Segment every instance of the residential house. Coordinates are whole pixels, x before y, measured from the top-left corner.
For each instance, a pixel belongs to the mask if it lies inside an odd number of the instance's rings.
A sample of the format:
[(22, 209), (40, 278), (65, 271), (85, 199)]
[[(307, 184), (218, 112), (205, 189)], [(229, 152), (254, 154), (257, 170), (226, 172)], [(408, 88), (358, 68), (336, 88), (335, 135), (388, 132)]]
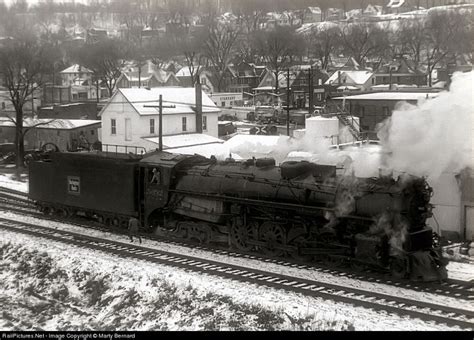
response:
[[(88, 149), (93, 145), (99, 141), (101, 122), (97, 120), (54, 119), (28, 119), (24, 120), (24, 126), (31, 128), (25, 136), (24, 143), (26, 149), (38, 149), (47, 143), (51, 143), (57, 146), (60, 151), (74, 151), (80, 148), (84, 148)], [(15, 126), (10, 120), (4, 119), (0, 119), (0, 127), (1, 143), (13, 143), (15, 139)]]
[(325, 83), (325, 85), (330, 85), (334, 87), (333, 93), (348, 93), (366, 91), (370, 90), (371, 86), (375, 84), (375, 80), (373, 71), (364, 70), (348, 71), (340, 70), (333, 73)]
[[(108, 96), (108, 91), (101, 85), (99, 85), (99, 90), (93, 80), (93, 71), (76, 63), (60, 72), (61, 80), (61, 86), (52, 85), (48, 85), (44, 92), (43, 96), (48, 98), (48, 103), (58, 102), (61, 103), (66, 102), (77, 101), (96, 100), (98, 95), (99, 99)], [(66, 87), (69, 87), (69, 93), (66, 95), (67, 90), (62, 90)], [(53, 99), (58, 97), (59, 101)]]
[(61, 81), (61, 85), (65, 86), (80, 85), (87, 81), (92, 81), (93, 71), (85, 67), (78, 64), (73, 64), (73, 65), (61, 71), (60, 70)]
[(427, 77), (425, 73), (421, 71), (415, 70), (409, 67), (405, 59), (401, 59), (396, 62), (393, 62), (387, 65), (383, 65), (382, 67), (378, 68), (374, 75), (375, 81), (374, 85), (387, 84), (408, 85), (412, 85), (423, 86), (427, 84)]
[[(205, 69), (201, 69), (199, 75), (200, 81), (202, 85), (202, 90), (208, 94), (217, 92), (217, 86), (213, 82), (212, 76), (211, 72)], [(192, 87), (193, 83), (191, 78), (191, 74), (188, 66), (183, 66), (176, 74), (176, 78), (178, 79), (180, 86), (187, 87)]]
[(339, 8), (330, 8), (326, 11), (326, 15), (325, 20), (329, 21), (333, 21), (340, 20), (344, 18), (344, 10)]
[[(276, 88), (275, 73), (268, 69), (257, 87), (253, 89), (255, 93), (255, 101), (263, 105), (277, 105), (278, 103), (287, 101), (288, 71), (279, 71), (278, 80), (279, 95), (275, 95)], [(303, 108), (309, 106), (309, 73), (311, 69), (311, 65), (295, 65), (289, 68), (290, 106), (297, 108)], [(313, 93), (319, 93), (315, 90), (318, 85), (323, 84), (328, 78), (326, 73), (315, 67), (312, 68), (312, 77)], [(318, 99), (322, 100), (319, 94), (313, 95), (313, 103), (316, 103)]]
[(397, 107), (398, 103), (405, 102), (416, 105), (418, 101), (433, 98), (437, 96), (437, 92), (422, 92), (418, 91), (408, 92), (388, 92), (383, 92), (369, 93), (332, 98), (341, 108), (344, 106), (345, 111), (360, 119), (360, 131), (366, 133), (370, 139), (378, 139), (376, 130), (377, 125), (392, 115), (393, 110)]
[(320, 22), (322, 18), (322, 16), (321, 9), (318, 7), (314, 7), (310, 6), (310, 7), (305, 8), (303, 18), (303, 23), (311, 23)]
[(116, 88), (122, 88), (143, 87), (148, 88), (168, 86), (179, 86), (180, 82), (174, 73), (157, 68), (151, 61), (147, 61), (140, 69), (134, 65), (130, 65), (124, 68), (116, 83)]
[(104, 40), (108, 38), (107, 30), (103, 29), (93, 28), (86, 30), (86, 43), (93, 44), (99, 43)]
[(358, 62), (352, 57), (343, 57), (331, 55), (329, 59), (329, 62), (327, 67), (327, 71), (331, 73), (338, 70), (350, 71), (357, 70), (361, 70), (362, 68)]
[[(161, 94), (163, 99), (162, 131), (163, 137), (187, 134), (198, 135), (202, 133), (211, 137), (218, 138), (218, 115), (220, 111), (209, 97), (204, 92), (198, 92), (193, 88), (167, 87), (159, 87), (150, 89), (140, 88), (119, 88), (102, 110), (100, 114), (102, 122), (102, 144), (117, 145), (125, 147), (143, 147), (147, 150), (158, 149), (159, 127), (158, 99)], [(196, 112), (196, 94), (200, 94), (202, 98), (202, 126), (199, 130), (199, 116)], [(197, 140), (205, 137), (196, 136)]]
[(378, 16), (383, 14), (383, 6), (370, 4), (364, 9), (363, 14), (365, 16)]
[(244, 98), (248, 99), (252, 93), (252, 89), (258, 86), (262, 72), (261, 68), (257, 70), (254, 64), (249, 63), (241, 61), (242, 62), (228, 66), (225, 74), (227, 87), (228, 92), (244, 93)]

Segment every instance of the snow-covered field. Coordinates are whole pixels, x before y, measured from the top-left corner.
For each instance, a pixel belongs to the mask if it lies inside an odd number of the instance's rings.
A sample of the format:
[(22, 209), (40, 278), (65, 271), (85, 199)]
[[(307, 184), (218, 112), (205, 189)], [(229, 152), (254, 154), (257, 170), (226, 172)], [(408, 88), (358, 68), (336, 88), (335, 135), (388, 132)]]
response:
[[(99, 330), (220, 330), (235, 329), (252, 330), (256, 329), (307, 330), (444, 330), (452, 328), (342, 304), (232, 281), (138, 260), (126, 259), (96, 251), (83, 249), (47, 240), (1, 231), (0, 244), (0, 304), (4, 306), (0, 319), (0, 330), (80, 330), (84, 329)], [(421, 294), (390, 286), (357, 281), (309, 270), (305, 271), (246, 259), (235, 259), (202, 251), (145, 240), (143, 246), (231, 262), (264, 270), (276, 270), (285, 274), (356, 286), (362, 289), (373, 290), (455, 306), (461, 304), (455, 300), (427, 294)], [(129, 242), (124, 236), (8, 213), (0, 213), (1, 217), (98, 236), (107, 237), (118, 241)], [(10, 176), (0, 175), (0, 185), (27, 192), (27, 186), (11, 180)], [(473, 277), (474, 266), (466, 268), (466, 264), (457, 264), (459, 273)], [(462, 303), (462, 308), (474, 308)]]

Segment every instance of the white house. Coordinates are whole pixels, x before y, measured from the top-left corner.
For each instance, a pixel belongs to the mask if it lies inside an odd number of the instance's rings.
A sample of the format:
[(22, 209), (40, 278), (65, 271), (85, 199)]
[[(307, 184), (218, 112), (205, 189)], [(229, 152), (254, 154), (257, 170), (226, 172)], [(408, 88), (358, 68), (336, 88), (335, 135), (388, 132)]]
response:
[(370, 71), (364, 70), (338, 70), (332, 74), (330, 78), (324, 83), (327, 85), (331, 85), (338, 86), (337, 89), (338, 92), (355, 91), (365, 91), (370, 90), (371, 86), (376, 84), (375, 83), (374, 73)]
[(75, 64), (60, 72), (61, 77), (62, 81), (62, 85), (67, 86), (78, 85), (82, 85), (85, 81), (91, 82), (93, 72), (87, 68), (77, 64)]
[[(196, 111), (196, 88), (166, 87), (159, 87), (151, 89), (135, 88), (126, 88), (118, 89), (106, 106), (100, 112), (102, 123), (102, 144), (128, 146), (137, 146), (144, 147), (147, 151), (158, 148), (158, 138), (152, 138), (159, 136), (159, 121), (158, 104), (159, 96), (162, 95), (163, 100), (162, 131), (164, 136), (172, 136), (197, 133), (196, 124), (197, 116)], [(209, 97), (202, 90), (202, 133), (218, 139), (218, 115), (220, 111)]]

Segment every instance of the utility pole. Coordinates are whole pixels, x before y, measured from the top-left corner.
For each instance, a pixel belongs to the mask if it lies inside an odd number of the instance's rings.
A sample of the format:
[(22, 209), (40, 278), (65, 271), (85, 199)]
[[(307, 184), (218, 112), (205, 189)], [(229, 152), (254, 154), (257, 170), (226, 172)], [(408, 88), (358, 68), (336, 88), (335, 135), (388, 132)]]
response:
[(312, 66), (310, 66), (309, 73), (308, 83), (309, 89), (308, 99), (309, 103), (308, 106), (309, 104), (308, 110), (309, 108), (309, 114), (312, 114), (313, 102), (313, 84), (312, 79), (313, 81), (312, 72)]
[(144, 107), (147, 107), (158, 108), (159, 112), (159, 151), (163, 151), (163, 145), (162, 138), (163, 134), (162, 129), (162, 122), (163, 108), (175, 108), (175, 105), (163, 106), (163, 103), (162, 96), (160, 93), (159, 98), (159, 104), (158, 106), (154, 105), (144, 105)]
[(287, 72), (287, 135), (290, 136), (290, 114), (290, 107), (289, 109), (290, 101), (290, 70), (288, 67)]

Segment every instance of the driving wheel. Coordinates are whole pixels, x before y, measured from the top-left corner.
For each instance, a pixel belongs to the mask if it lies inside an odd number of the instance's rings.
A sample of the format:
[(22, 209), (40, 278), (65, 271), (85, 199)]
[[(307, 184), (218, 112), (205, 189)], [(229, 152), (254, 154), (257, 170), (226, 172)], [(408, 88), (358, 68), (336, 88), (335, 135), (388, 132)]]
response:
[(261, 225), (260, 230), (260, 241), (265, 242), (265, 246), (262, 249), (263, 253), (269, 256), (275, 257), (279, 257), (284, 255), (284, 250), (278, 248), (286, 245), (286, 236), (284, 228), (280, 225), (276, 223), (272, 222), (266, 222)]

